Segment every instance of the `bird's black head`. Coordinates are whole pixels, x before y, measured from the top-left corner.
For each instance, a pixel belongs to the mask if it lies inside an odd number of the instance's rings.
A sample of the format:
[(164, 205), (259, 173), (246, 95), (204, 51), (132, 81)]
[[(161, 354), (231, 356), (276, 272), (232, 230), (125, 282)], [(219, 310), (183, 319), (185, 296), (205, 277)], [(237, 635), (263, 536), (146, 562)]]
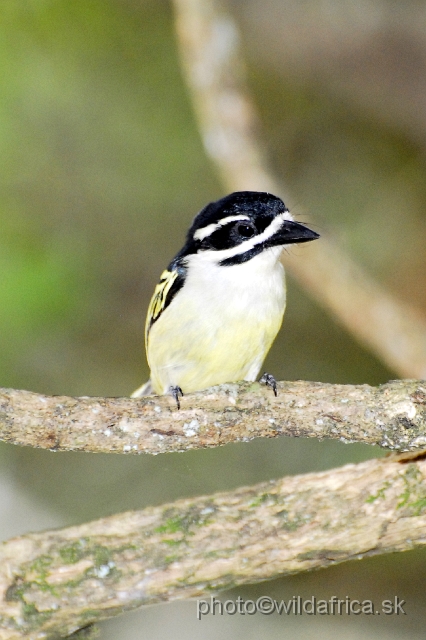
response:
[(188, 232), (185, 246), (176, 258), (182, 258), (194, 253), (207, 252), (214, 253), (219, 264), (226, 266), (247, 261), (267, 248), (294, 243), (308, 242), (320, 236), (306, 227), (293, 221), (291, 216), (281, 198), (265, 192), (242, 191), (233, 193), (217, 201), (211, 203), (201, 210), (195, 218)]

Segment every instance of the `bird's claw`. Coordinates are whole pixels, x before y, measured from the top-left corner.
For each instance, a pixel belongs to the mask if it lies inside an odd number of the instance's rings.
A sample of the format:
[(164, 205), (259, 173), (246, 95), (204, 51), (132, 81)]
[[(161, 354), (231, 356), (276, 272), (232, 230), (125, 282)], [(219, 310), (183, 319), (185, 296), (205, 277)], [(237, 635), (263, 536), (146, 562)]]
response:
[(169, 388), (169, 392), (174, 398), (176, 402), (178, 411), (180, 408), (180, 403), (179, 396), (183, 396), (184, 395), (181, 388), (178, 386), (170, 386)]
[(266, 385), (267, 386), (271, 387), (274, 393), (275, 397), (277, 397), (277, 382), (274, 376), (266, 372), (265, 371), (259, 380), (259, 382)]

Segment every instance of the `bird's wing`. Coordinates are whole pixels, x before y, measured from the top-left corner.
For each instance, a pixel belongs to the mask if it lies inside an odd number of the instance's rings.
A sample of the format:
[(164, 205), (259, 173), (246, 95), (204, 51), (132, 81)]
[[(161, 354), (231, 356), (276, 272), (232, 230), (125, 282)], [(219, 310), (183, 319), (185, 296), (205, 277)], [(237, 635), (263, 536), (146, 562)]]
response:
[(160, 280), (155, 289), (149, 305), (146, 321), (145, 330), (145, 338), (147, 342), (150, 329), (155, 322), (159, 319), (161, 315), (170, 303), (178, 291), (182, 287), (184, 280), (184, 276), (181, 269), (178, 267), (166, 270), (161, 274)]

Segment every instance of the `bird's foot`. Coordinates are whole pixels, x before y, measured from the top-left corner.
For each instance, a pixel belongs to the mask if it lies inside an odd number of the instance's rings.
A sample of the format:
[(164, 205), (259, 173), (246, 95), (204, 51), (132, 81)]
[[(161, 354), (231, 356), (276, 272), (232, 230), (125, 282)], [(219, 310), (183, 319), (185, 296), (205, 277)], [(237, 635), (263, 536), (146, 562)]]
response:
[(174, 398), (176, 402), (178, 411), (180, 408), (180, 403), (179, 396), (183, 396), (184, 395), (181, 388), (178, 386), (170, 386), (169, 388), (169, 392)]
[(277, 397), (277, 382), (274, 376), (266, 372), (265, 371), (259, 380), (259, 382), (266, 385), (267, 386), (271, 387), (274, 393), (275, 397)]

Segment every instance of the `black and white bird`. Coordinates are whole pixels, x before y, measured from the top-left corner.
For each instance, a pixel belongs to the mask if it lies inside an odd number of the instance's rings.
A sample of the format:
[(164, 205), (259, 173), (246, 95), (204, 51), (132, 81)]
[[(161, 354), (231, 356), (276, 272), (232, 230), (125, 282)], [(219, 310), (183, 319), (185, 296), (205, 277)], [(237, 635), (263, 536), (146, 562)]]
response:
[(149, 305), (145, 330), (146, 353), (150, 370), (150, 381), (133, 393), (134, 398), (153, 392), (159, 394), (173, 393), (179, 406), (179, 394), (202, 389), (222, 383), (242, 380), (255, 381), (263, 362), (281, 326), (286, 303), (285, 273), (280, 258), (284, 246), (296, 243), (302, 243), (317, 239), (319, 235), (305, 226), (295, 222), (281, 199), (271, 194), (263, 192), (242, 191), (233, 193), (208, 205), (197, 214), (188, 232), (185, 245), (162, 274)]

